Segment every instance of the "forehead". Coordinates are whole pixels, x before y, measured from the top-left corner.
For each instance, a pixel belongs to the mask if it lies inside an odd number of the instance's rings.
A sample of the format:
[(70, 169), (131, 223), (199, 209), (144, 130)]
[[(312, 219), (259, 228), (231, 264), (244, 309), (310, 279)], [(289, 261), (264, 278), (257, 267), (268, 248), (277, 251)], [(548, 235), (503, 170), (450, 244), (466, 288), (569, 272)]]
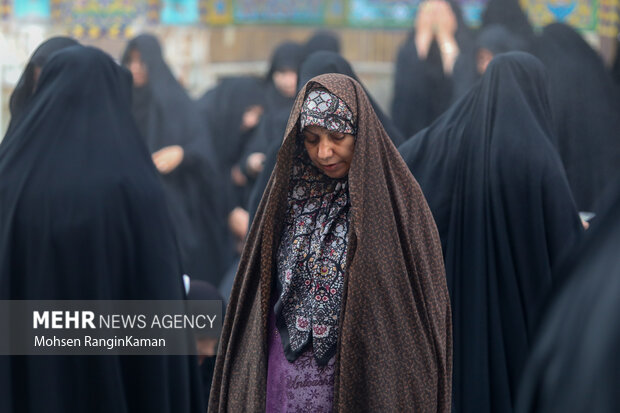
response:
[(329, 130), (323, 127), (316, 125), (309, 125), (305, 127), (304, 128), (302, 132), (308, 132), (319, 135), (325, 134), (329, 134), (330, 132)]

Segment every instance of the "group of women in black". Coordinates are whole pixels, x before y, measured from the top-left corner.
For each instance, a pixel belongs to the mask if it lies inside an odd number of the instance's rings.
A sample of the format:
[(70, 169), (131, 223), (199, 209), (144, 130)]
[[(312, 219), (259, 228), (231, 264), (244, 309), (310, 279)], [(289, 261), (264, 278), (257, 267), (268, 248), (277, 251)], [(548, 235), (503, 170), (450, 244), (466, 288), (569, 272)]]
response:
[(288, 41), (275, 48), (266, 77), (227, 77), (194, 102), (171, 73), (156, 37), (142, 34), (129, 42), (119, 64), (104, 52), (67, 38), (51, 38), (35, 51), (10, 100), (11, 122), (0, 146), (0, 299), (184, 299), (183, 273), (219, 288), (196, 286), (189, 296), (214, 299), (223, 295), (229, 303), (217, 357), (172, 356), (0, 356), (0, 412), (145, 411), (331, 411), (512, 412), (613, 412), (618, 406), (617, 308), (620, 301), (620, 263), (615, 252), (619, 236), (620, 142), (620, 87), (597, 53), (569, 26), (555, 22), (536, 34), (516, 1), (491, 0), (476, 33), (465, 26), (456, 2), (430, 0), (421, 5), (416, 24), (397, 54), (391, 117), (378, 106), (341, 53), (337, 36), (320, 31), (304, 45)]

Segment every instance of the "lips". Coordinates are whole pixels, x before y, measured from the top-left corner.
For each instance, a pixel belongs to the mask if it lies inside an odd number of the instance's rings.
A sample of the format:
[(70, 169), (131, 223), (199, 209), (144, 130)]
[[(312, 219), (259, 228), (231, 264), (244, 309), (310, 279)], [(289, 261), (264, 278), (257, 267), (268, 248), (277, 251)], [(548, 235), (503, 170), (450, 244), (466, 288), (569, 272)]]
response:
[(332, 171), (339, 168), (342, 164), (342, 162), (340, 162), (336, 163), (327, 165), (321, 165), (321, 166), (324, 170), (331, 171)]

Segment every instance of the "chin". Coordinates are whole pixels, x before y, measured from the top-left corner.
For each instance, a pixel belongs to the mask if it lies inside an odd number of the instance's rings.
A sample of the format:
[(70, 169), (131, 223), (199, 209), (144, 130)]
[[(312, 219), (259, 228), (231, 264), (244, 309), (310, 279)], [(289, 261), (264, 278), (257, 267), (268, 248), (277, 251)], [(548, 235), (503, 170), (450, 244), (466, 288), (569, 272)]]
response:
[(322, 171), (324, 174), (333, 179), (337, 179), (344, 178), (348, 173), (348, 171), (344, 171), (330, 172)]

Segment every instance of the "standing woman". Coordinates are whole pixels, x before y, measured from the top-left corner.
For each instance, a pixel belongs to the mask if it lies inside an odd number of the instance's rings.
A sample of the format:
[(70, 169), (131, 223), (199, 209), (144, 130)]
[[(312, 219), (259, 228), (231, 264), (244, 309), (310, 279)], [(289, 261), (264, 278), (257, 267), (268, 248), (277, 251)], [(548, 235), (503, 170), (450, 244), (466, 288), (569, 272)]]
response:
[(461, 53), (467, 54), (472, 46), (471, 33), (463, 19), (460, 6), (452, 0), (424, 0), (420, 5), (414, 30), (409, 32), (404, 43), (399, 49), (395, 66), (393, 97), (391, 109), (391, 117), (404, 136), (409, 137), (429, 125), (449, 107), (453, 94), (453, 71), (456, 60)]
[(520, 388), (517, 409), (518, 413), (616, 413), (620, 405), (620, 375), (620, 358), (617, 351), (620, 346), (620, 258), (617, 251), (620, 240), (620, 189), (617, 185), (611, 187), (606, 197), (611, 196), (615, 198), (603, 208), (603, 212), (588, 232), (585, 241), (559, 269), (566, 281), (556, 292), (537, 333)]
[(303, 48), (300, 44), (291, 41), (287, 41), (282, 43), (275, 49), (271, 58), (270, 67), (265, 79), (266, 83), (266, 111), (276, 111), (283, 108), (290, 110), (291, 106), (294, 101), (297, 89), (297, 73), (303, 57)]
[(518, 0), (489, 0), (482, 15), (482, 21), (481, 30), (494, 25), (499, 25), (510, 32), (512, 36), (516, 36), (523, 45), (524, 49), (527, 50), (534, 46), (535, 38), (534, 29), (529, 19), (528, 15), (523, 9)]
[(466, 94), (478, 81), (485, 71), (489, 63), (496, 55), (512, 51), (525, 50), (526, 43), (503, 26), (494, 24), (479, 29), (476, 35), (476, 39), (474, 44), (469, 53), (461, 53), (455, 65), (454, 74), (454, 92), (453, 97), (454, 101)]
[(564, 23), (552, 23), (544, 28), (536, 43), (536, 54), (545, 65), (550, 76), (548, 84), (551, 107), (557, 133), (554, 143), (561, 157), (579, 211), (591, 211), (599, 214), (599, 202), (608, 187), (613, 187), (620, 178), (620, 92), (608, 72), (601, 57), (574, 28)]
[(43, 67), (52, 54), (58, 51), (71, 46), (77, 45), (79, 42), (67, 37), (52, 37), (41, 44), (34, 52), (26, 66), (10, 98), (9, 105), (11, 116), (11, 120), (8, 130), (10, 130), (12, 125), (17, 119), (36, 90), (36, 85)]
[(328, 74), (312, 78), (297, 96), (276, 165), (252, 225), (229, 302), (209, 405), (210, 411), (391, 411), (450, 412), (451, 342), (450, 307), (437, 231), (420, 189), (385, 132), (360, 84), (345, 75)]
[(480, 82), (432, 125), (413, 137), (398, 149), (418, 180), (431, 209), (441, 237), (453, 313), (454, 343), (453, 413), (512, 413), (517, 388), (538, 320), (539, 310), (554, 281), (551, 270), (581, 235), (583, 231), (560, 159), (552, 144), (551, 112), (545, 91), (546, 79), (543, 64), (531, 55), (519, 51), (496, 56), (488, 67)]
[(235, 76), (222, 79), (220, 83), (206, 93), (198, 102), (204, 126), (209, 132), (213, 142), (223, 180), (229, 188), (227, 192), (229, 196), (227, 203), (227, 212), (240, 205), (245, 207), (244, 201), (247, 183), (240, 170), (239, 161), (263, 114), (265, 105), (265, 88), (263, 83), (260, 79), (249, 76)]
[[(184, 295), (180, 262), (173, 229), (159, 178), (130, 113), (132, 77), (106, 54), (94, 48), (75, 46), (54, 54), (43, 69), (37, 90), (20, 118), (0, 146), (0, 300), (182, 300)], [(24, 356), (0, 357), (0, 412), (120, 412), (151, 411), (175, 413), (203, 411), (196, 359), (188, 356)]]
[(133, 115), (162, 179), (178, 236), (185, 271), (193, 277), (217, 284), (232, 259), (228, 244), (221, 241), (228, 236), (224, 225), (225, 213), (222, 203), (221, 189), (216, 159), (209, 134), (203, 126), (198, 109), (174, 76), (164, 60), (158, 39), (151, 35), (140, 35), (130, 41), (122, 58), (123, 65), (129, 68), (133, 76)]
[(319, 51), (329, 51), (335, 53), (340, 54), (341, 50), (341, 44), (339, 36), (334, 32), (327, 30), (317, 30), (306, 42), (303, 46), (303, 55), (300, 63), (302, 63), (311, 55)]

